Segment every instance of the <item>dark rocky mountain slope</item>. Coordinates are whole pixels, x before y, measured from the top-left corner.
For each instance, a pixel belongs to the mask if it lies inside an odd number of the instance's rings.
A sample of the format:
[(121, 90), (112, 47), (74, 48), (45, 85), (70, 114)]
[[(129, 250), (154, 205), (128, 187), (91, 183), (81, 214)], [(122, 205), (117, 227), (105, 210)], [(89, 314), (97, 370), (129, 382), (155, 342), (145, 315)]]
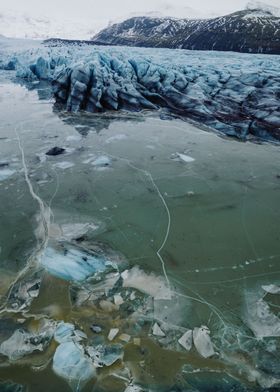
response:
[(251, 7), (251, 8), (224, 16), (211, 19), (185, 19), (163, 18), (139, 17), (131, 18), (121, 23), (115, 24), (103, 30), (92, 38), (93, 42), (100, 45), (122, 45), (147, 47), (181, 48), (195, 50), (208, 50), (231, 51), (253, 53), (280, 54), (280, 14), (274, 13), (269, 9)]

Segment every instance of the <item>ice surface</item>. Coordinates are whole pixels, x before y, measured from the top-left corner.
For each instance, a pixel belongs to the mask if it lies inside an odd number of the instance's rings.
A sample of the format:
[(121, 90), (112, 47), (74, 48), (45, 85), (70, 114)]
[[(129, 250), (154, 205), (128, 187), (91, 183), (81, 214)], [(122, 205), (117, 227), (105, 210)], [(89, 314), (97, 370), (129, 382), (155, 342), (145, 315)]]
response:
[(245, 138), (250, 134), (265, 138), (280, 139), (280, 116), (278, 108), (277, 92), (280, 86), (279, 73), (280, 65), (279, 56), (227, 53), (227, 57), (221, 52), (195, 52), (184, 50), (148, 49), (134, 48), (96, 47), (83, 45), (71, 47), (71, 55), (68, 46), (61, 45), (60, 47), (42, 48), (26, 51), (18, 50), (3, 57), (4, 69), (12, 59), (18, 76), (22, 78), (48, 80), (52, 81), (54, 94), (57, 101), (62, 102), (69, 111), (85, 110), (91, 112), (126, 109), (136, 111), (147, 109), (164, 109), (182, 117), (187, 117), (227, 134)]

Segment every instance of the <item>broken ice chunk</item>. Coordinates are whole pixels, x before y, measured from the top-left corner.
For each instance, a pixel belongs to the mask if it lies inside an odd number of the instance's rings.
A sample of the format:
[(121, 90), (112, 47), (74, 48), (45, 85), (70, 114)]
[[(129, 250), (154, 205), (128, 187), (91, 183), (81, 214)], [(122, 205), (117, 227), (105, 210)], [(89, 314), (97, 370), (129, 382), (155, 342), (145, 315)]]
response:
[(55, 164), (54, 163), (54, 167), (64, 170), (70, 168), (74, 167), (74, 163), (73, 163), (69, 161), (61, 161), (63, 162), (59, 162)]
[(266, 292), (272, 294), (280, 294), (280, 287), (276, 285), (272, 284), (268, 285), (266, 285), (262, 286), (262, 289)]
[(70, 338), (72, 335), (75, 329), (74, 325), (73, 324), (61, 322), (62, 323), (59, 323), (57, 327), (54, 335), (54, 339), (59, 343), (62, 343), (71, 340)]
[(5, 180), (13, 175), (13, 174), (17, 171), (6, 168), (1, 168), (0, 171), (0, 181), (1, 181)]
[(56, 374), (67, 380), (69, 384), (74, 391), (78, 391), (82, 388), (85, 383), (95, 376), (96, 370), (92, 362), (89, 357), (85, 353), (83, 347), (77, 343), (73, 342), (67, 342), (60, 344), (57, 348), (53, 358), (53, 369)]
[(11, 337), (0, 345), (0, 353), (8, 357), (11, 361), (15, 361), (19, 359), (36, 351), (43, 351), (47, 347), (51, 340), (53, 335), (53, 329), (52, 324), (43, 328), (41, 332), (37, 334), (28, 332), (24, 330), (20, 329), (16, 330)]
[(131, 385), (128, 385), (124, 392), (143, 392), (143, 389), (141, 387), (134, 384), (129, 384)]
[(40, 273), (36, 273), (32, 276), (24, 277), (18, 281), (13, 285), (8, 298), (8, 305), (15, 311), (27, 310), (31, 304), (34, 298), (38, 297), (40, 288), (41, 280)]
[(190, 163), (194, 161), (195, 161), (195, 159), (187, 155), (180, 153), (177, 152), (171, 157), (180, 160), (186, 163)]
[(108, 336), (108, 340), (112, 341), (117, 335), (119, 331), (119, 329), (117, 328), (112, 328), (109, 333)]
[(96, 230), (99, 226), (98, 224), (92, 223), (71, 223), (67, 224), (63, 224), (60, 226), (62, 233), (62, 237), (67, 240), (70, 240), (78, 238), (84, 235), (90, 230)]
[(245, 316), (248, 325), (253, 332), (257, 338), (270, 337), (276, 337), (280, 336), (280, 318), (273, 313), (270, 308), (268, 304), (261, 298), (259, 298), (259, 294), (255, 292), (247, 292), (246, 299), (246, 312)]
[(100, 326), (93, 324), (90, 326), (90, 328), (94, 333), (98, 334), (102, 332), (102, 328)]
[(131, 337), (130, 335), (124, 333), (120, 335), (119, 338), (120, 340), (126, 343), (128, 343), (130, 341)]
[(193, 333), (193, 337), (194, 345), (200, 355), (205, 358), (208, 358), (214, 355), (215, 353), (211, 340), (210, 336), (210, 332), (208, 328), (204, 326), (203, 326), (199, 328), (194, 328)]
[(160, 326), (156, 323), (155, 323), (152, 328), (152, 332), (154, 336), (163, 337), (165, 337), (165, 333), (161, 330)]
[(101, 156), (95, 159), (92, 163), (93, 166), (98, 167), (103, 167), (110, 166), (111, 164), (111, 159), (108, 157), (104, 155), (105, 156)]
[(178, 341), (179, 344), (188, 351), (190, 351), (192, 347), (192, 334), (193, 336), (192, 330), (187, 330)]
[(94, 361), (94, 365), (97, 367), (110, 366), (116, 362), (117, 361), (123, 358), (123, 350), (121, 345), (120, 344), (116, 344), (114, 345), (106, 346), (100, 345), (93, 347), (92, 346), (88, 347), (87, 348), (87, 352), (89, 355)]
[(115, 296), (114, 294), (114, 301), (115, 305), (119, 306), (123, 304), (124, 302), (124, 301), (121, 295), (120, 294), (116, 294)]
[(50, 226), (50, 230), (49, 231), (50, 237), (55, 239), (59, 241), (64, 240), (69, 241), (79, 239), (87, 234), (88, 231), (93, 230), (97, 230), (99, 226), (99, 224), (91, 223), (72, 223), (60, 224), (62, 225), (52, 223)]
[(168, 287), (164, 278), (156, 276), (153, 274), (148, 274), (143, 271), (136, 266), (129, 270), (125, 270), (121, 275), (123, 282), (123, 287), (136, 289), (157, 299), (171, 299), (172, 295), (170, 288)]
[(101, 255), (97, 255), (89, 253), (82, 249), (73, 247), (63, 248), (59, 250), (48, 247), (45, 252), (41, 260), (42, 264), (49, 273), (64, 280), (71, 281), (83, 281), (88, 277), (98, 273), (104, 272), (107, 268), (112, 267), (112, 263)]

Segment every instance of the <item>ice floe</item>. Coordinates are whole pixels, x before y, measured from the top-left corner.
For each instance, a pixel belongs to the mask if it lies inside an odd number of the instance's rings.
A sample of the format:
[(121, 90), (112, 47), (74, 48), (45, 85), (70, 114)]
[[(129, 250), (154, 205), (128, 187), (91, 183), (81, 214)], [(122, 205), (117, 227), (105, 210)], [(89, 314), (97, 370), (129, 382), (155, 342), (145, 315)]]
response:
[(53, 336), (54, 330), (54, 324), (50, 322), (46, 322), (42, 327), (38, 333), (29, 332), (23, 329), (18, 329), (14, 332), (10, 338), (0, 344), (0, 353), (8, 357), (11, 361), (15, 361), (27, 355), (29, 355), (36, 351), (44, 351), (49, 344)]
[(213, 345), (210, 336), (210, 330), (205, 326), (203, 326), (199, 328), (194, 328), (193, 333), (193, 339), (194, 345), (196, 349), (201, 356), (205, 358), (208, 358), (214, 355), (215, 355), (215, 353)]
[(280, 294), (280, 287), (274, 284), (269, 284), (271, 285), (263, 285), (262, 288), (265, 292), (272, 294)]
[(14, 170), (7, 168), (0, 168), (0, 181), (3, 181), (9, 178), (15, 174), (16, 172), (16, 170)]
[(185, 332), (178, 341), (179, 344), (188, 351), (190, 351), (192, 347), (193, 331), (191, 330), (189, 330)]
[(154, 336), (160, 337), (164, 337), (166, 336), (165, 334), (157, 323), (155, 323), (152, 328), (152, 332)]
[(63, 162), (58, 162), (53, 165), (56, 168), (64, 170), (74, 167), (76, 165), (72, 162), (68, 161), (61, 161)]
[(136, 266), (129, 270), (125, 270), (121, 275), (123, 282), (123, 287), (128, 287), (136, 289), (142, 292), (151, 296), (155, 299), (172, 299), (172, 293), (165, 280), (163, 277), (152, 274), (148, 274)]
[(88, 381), (93, 378), (96, 374), (96, 369), (91, 359), (87, 356), (83, 347), (79, 344), (73, 341), (69, 341), (61, 344), (56, 349), (53, 359), (53, 369), (56, 374), (63, 378), (67, 381), (74, 391), (79, 391), (84, 385)]
[(104, 272), (107, 270), (117, 267), (111, 261), (102, 255), (93, 254), (92, 252), (88, 252), (81, 248), (70, 246), (64, 247), (57, 249), (50, 247), (47, 248), (41, 260), (42, 266), (51, 274), (65, 280), (72, 281), (82, 281), (91, 276)]
[(261, 293), (257, 291), (247, 291), (245, 297), (246, 304), (245, 309), (245, 319), (248, 325), (255, 335), (259, 339), (266, 337), (276, 337), (280, 336), (280, 319), (277, 315), (273, 313), (268, 304), (262, 297)]
[(175, 159), (181, 161), (185, 163), (190, 163), (195, 161), (195, 159), (190, 156), (188, 156), (188, 155), (176, 152), (176, 153), (172, 155), (172, 159)]

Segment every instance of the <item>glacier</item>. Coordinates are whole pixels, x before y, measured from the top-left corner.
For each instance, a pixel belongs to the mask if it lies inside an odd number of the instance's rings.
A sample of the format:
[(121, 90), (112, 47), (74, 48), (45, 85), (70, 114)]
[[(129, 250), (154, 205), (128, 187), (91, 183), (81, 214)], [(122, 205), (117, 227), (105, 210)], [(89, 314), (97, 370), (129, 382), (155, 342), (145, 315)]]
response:
[(116, 47), (104, 47), (75, 43), (70, 44), (49, 42), (33, 49), (11, 52), (6, 56), (2, 54), (1, 69), (15, 70), (17, 77), (28, 81), (45, 80), (51, 83), (56, 103), (60, 108), (73, 112), (84, 111), (96, 113), (107, 111), (127, 110), (132, 111), (143, 111), (158, 110), (163, 118), (167, 111), (172, 116), (191, 120), (222, 133), (245, 140), (252, 137), (274, 140), (280, 140), (280, 112), (279, 108), (280, 88), (280, 67), (279, 56), (197, 51)]

